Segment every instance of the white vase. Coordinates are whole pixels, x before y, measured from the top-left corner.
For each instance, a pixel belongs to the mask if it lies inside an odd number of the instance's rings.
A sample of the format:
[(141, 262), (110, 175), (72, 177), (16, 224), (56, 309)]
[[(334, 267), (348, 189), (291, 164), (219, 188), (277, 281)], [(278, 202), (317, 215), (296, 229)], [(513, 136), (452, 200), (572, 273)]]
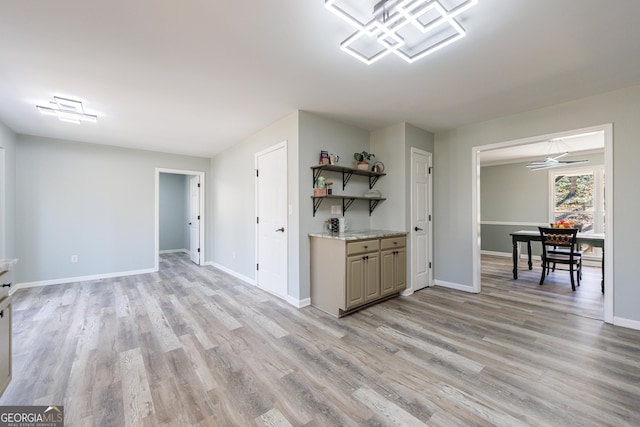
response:
[(364, 170), (368, 170), (369, 168), (369, 163), (367, 162), (357, 162), (357, 169)]

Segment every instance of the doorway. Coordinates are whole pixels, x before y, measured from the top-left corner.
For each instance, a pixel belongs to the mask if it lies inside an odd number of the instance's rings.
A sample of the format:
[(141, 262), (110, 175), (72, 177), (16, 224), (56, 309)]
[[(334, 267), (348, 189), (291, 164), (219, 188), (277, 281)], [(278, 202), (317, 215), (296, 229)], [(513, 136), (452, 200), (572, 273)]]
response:
[(604, 303), (604, 322), (613, 323), (613, 268), (609, 267), (613, 265), (613, 256), (612, 252), (613, 244), (613, 196), (613, 173), (613, 151), (612, 124), (603, 125), (522, 139), (475, 147), (472, 148), (472, 165), (473, 169), (472, 178), (472, 229), (474, 238), (473, 253), (473, 283), (472, 292), (481, 292), (481, 202), (480, 198), (481, 168), (481, 160), (482, 153), (503, 149), (531, 146), (542, 141), (560, 140), (566, 138), (598, 132), (602, 133), (604, 141), (604, 173), (607, 178), (605, 182), (605, 217), (609, 219), (605, 225), (605, 257), (604, 262), (608, 267), (604, 273), (605, 286)]
[(204, 172), (173, 169), (156, 168), (155, 173), (155, 238), (154, 249), (155, 271), (159, 271), (160, 255), (160, 181), (161, 174), (169, 174), (180, 175), (184, 177), (186, 195), (180, 202), (182, 207), (186, 213), (183, 226), (185, 227), (189, 242), (183, 245), (188, 253), (190, 258), (195, 264), (200, 265), (204, 263), (205, 257), (205, 212), (204, 208), (205, 204), (205, 193)]
[(256, 280), (257, 286), (281, 298), (286, 299), (288, 294), (288, 256), (287, 192), (287, 142), (283, 142), (255, 154), (256, 181), (256, 261)]
[(410, 234), (411, 244), (411, 287), (402, 294), (407, 295), (424, 288), (433, 285), (432, 230), (432, 154), (428, 152), (412, 147), (411, 154), (411, 226)]

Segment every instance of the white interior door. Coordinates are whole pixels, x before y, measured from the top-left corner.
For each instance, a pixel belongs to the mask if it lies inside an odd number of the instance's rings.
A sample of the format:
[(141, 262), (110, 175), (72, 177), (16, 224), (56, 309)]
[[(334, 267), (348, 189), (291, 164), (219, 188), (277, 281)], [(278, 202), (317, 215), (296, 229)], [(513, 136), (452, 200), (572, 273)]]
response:
[(191, 176), (189, 179), (189, 219), (190, 241), (190, 257), (193, 263), (200, 265), (200, 187), (200, 176)]
[(288, 289), (287, 276), (287, 156), (286, 143), (282, 143), (256, 154), (257, 188), (257, 285), (263, 289), (282, 298), (286, 298)]
[(413, 148), (411, 152), (412, 172), (411, 205), (412, 213), (411, 233), (412, 255), (411, 265), (412, 273), (412, 290), (415, 291), (428, 286), (432, 283), (432, 266), (431, 243), (432, 236), (431, 205), (431, 153)]

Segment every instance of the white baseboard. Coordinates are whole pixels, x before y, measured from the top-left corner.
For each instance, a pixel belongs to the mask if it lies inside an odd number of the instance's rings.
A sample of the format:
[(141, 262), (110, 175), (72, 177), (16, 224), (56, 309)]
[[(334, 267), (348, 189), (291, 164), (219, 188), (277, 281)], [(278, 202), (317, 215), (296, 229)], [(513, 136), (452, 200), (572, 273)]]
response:
[(435, 280), (434, 282), (436, 286), (440, 286), (451, 289), (458, 290), (471, 293), (474, 293), (471, 286), (450, 282), (439, 280)]
[(290, 304), (297, 308), (302, 308), (311, 305), (310, 298), (306, 298), (301, 300), (294, 298), (290, 296), (287, 296), (286, 301)]
[(623, 318), (618, 317), (614, 317), (613, 322), (614, 325), (627, 328), (638, 330), (640, 330), (640, 321)]
[(499, 252), (495, 251), (482, 250), (480, 251), (481, 255), (486, 255), (502, 257), (511, 257), (513, 256), (512, 253)]
[(169, 250), (160, 250), (159, 252), (160, 254), (179, 253), (189, 253), (191, 252), (187, 249), (173, 249)]
[[(486, 255), (502, 257), (512, 258), (513, 256), (512, 252), (500, 252), (494, 251), (482, 250), (480, 251), (481, 255)], [(533, 255), (532, 253), (532, 260), (535, 260), (540, 261), (541, 259), (539, 255)], [(526, 253), (522, 253), (520, 257), (521, 261), (523, 259), (527, 260), (527, 255)]]
[(216, 268), (224, 272), (245, 282), (253, 286), (257, 286), (255, 279), (252, 279), (237, 272), (219, 264), (209, 261), (204, 263), (204, 265), (208, 265)]
[[(252, 286), (257, 286), (255, 279), (252, 279), (226, 267), (221, 265), (214, 262), (208, 261), (202, 265), (208, 265), (218, 269), (226, 273), (243, 281)], [(290, 304), (297, 308), (302, 308), (311, 305), (310, 298), (306, 298), (301, 300), (290, 296), (286, 296), (285, 301)], [(281, 299), (283, 297), (277, 296)]]
[(19, 289), (38, 287), (70, 283), (90, 281), (135, 275), (153, 273), (157, 271), (152, 268), (150, 269), (145, 269), (129, 271), (109, 273), (93, 275), (81, 276), (48, 280), (19, 283), (15, 285), (10, 292), (11, 295)]

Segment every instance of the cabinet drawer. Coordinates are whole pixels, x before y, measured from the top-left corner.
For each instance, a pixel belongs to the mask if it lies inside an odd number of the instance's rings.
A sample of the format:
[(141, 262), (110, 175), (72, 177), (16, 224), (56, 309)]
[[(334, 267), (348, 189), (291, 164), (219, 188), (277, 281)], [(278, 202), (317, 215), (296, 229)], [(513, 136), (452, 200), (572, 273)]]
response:
[(347, 244), (347, 255), (350, 255), (365, 252), (378, 251), (380, 246), (379, 245), (379, 240), (365, 240), (367, 241), (352, 242)]
[(396, 248), (405, 247), (406, 245), (406, 236), (397, 236), (399, 237), (386, 238), (381, 240), (381, 250), (391, 249)]

